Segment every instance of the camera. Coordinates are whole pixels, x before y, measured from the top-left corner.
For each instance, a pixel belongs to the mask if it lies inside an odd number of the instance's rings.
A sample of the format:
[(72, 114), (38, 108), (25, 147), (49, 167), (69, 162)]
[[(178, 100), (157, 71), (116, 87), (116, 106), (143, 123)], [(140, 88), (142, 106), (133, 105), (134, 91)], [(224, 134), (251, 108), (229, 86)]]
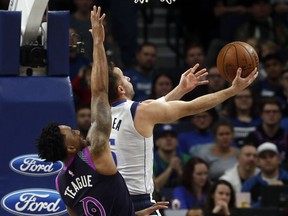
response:
[(20, 64), (23, 66), (37, 67), (46, 66), (47, 60), (46, 61), (47, 56), (46, 49), (45, 51), (44, 46), (38, 45), (25, 45), (20, 47)]

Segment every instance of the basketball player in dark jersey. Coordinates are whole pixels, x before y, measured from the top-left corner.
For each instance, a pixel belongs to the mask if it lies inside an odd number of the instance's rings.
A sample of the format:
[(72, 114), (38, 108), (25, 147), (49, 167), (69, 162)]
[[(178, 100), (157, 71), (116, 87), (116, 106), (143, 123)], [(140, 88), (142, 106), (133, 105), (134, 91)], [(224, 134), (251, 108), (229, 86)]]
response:
[(93, 56), (94, 60), (91, 78), (91, 94), (92, 92), (91, 107), (92, 123), (87, 136), (87, 140), (81, 139), (79, 131), (73, 130), (68, 126), (58, 124), (53, 122), (43, 129), (37, 141), (37, 145), (39, 157), (48, 161), (55, 162), (59, 160), (64, 162), (65, 166), (56, 178), (56, 186), (67, 208), (68, 213), (72, 216), (80, 216), (84, 215), (89, 216), (121, 216), (148, 215), (155, 210), (160, 209), (167, 208), (167, 202), (160, 202), (151, 207), (135, 213), (133, 204), (129, 195), (128, 189), (123, 178), (117, 170), (110, 150), (109, 139), (111, 128), (111, 109), (108, 100), (108, 65), (103, 44), (105, 36), (102, 22), (105, 17), (104, 13), (101, 17), (101, 8), (94, 6), (91, 15), (91, 31), (93, 39)]

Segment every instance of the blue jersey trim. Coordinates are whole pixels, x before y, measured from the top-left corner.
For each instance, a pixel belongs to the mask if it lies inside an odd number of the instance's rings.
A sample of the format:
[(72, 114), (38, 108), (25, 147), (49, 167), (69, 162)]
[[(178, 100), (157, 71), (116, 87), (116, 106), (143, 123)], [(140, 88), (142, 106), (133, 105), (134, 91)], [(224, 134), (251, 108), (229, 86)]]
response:
[(136, 112), (136, 110), (139, 104), (139, 102), (133, 102), (132, 106), (131, 106), (130, 110), (132, 117), (133, 121), (134, 120)]
[(121, 100), (119, 101), (115, 102), (112, 104), (112, 108), (113, 107), (119, 106), (118, 105), (123, 103), (127, 101), (128, 100)]

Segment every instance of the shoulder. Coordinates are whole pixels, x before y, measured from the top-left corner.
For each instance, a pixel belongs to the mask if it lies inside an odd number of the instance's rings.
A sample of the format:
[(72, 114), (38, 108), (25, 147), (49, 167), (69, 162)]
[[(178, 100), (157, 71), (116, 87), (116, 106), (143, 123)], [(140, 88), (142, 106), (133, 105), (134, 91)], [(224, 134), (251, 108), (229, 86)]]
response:
[(242, 191), (250, 191), (252, 187), (253, 188), (256, 185), (263, 181), (261, 178), (260, 174), (261, 175), (260, 173), (258, 174), (257, 175), (250, 178), (244, 182), (242, 189)]

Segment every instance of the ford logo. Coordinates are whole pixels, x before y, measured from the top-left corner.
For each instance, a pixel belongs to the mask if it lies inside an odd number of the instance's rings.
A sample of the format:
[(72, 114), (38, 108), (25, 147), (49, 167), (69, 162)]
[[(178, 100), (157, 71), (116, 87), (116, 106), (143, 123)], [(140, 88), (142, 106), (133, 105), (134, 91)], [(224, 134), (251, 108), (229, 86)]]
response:
[(62, 215), (67, 213), (65, 205), (61, 198), (60, 194), (57, 191), (49, 189), (33, 188), (28, 189), (20, 190), (9, 193), (4, 196), (1, 201), (1, 205), (3, 209), (13, 214), (24, 216), (34, 216), (32, 215), (51, 216)]
[(50, 162), (46, 162), (42, 159), (39, 158), (37, 154), (31, 154), (27, 155), (23, 155), (15, 158), (10, 161), (9, 165), (12, 170), (23, 175), (34, 176), (43, 176), (52, 175), (58, 173), (63, 167), (63, 163), (59, 161), (55, 163)]

